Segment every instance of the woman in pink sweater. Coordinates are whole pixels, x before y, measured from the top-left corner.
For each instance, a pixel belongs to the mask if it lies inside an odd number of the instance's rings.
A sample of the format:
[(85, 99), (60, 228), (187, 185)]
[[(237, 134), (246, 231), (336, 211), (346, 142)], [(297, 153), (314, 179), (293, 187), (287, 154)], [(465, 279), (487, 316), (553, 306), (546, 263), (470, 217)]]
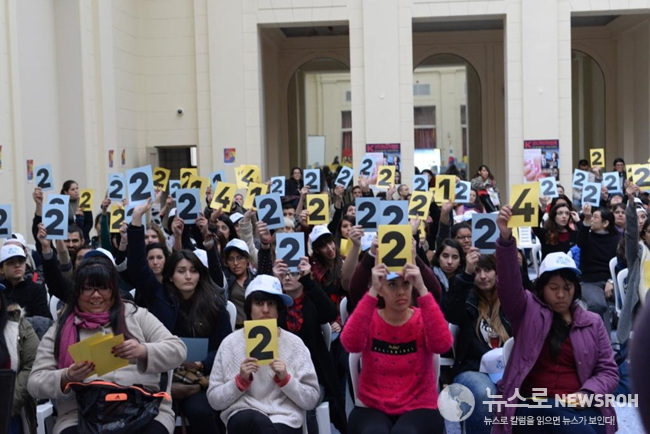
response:
[[(407, 431), (417, 433), (443, 433), (444, 422), (437, 409), (437, 379), (433, 369), (433, 356), (448, 351), (452, 344), (452, 337), (440, 308), (425, 286), (419, 269), (416, 265), (406, 264), (400, 274), (390, 272), (385, 264), (378, 264), (372, 270), (372, 284), (350, 317), (341, 335), (342, 343), (347, 352), (362, 352), (362, 368), (359, 379), (358, 398), (367, 408), (355, 407), (348, 419), (348, 432), (352, 434), (361, 433), (375, 434)], [(418, 307), (410, 307), (412, 290), (419, 294)], [(378, 295), (385, 306), (377, 309)]]

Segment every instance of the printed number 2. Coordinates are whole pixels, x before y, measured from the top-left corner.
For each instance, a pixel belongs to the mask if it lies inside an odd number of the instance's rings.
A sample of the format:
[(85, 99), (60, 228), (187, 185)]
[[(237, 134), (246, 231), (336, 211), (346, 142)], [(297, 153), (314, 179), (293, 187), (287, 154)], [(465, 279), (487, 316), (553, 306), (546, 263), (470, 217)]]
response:
[(269, 360), (273, 358), (273, 351), (263, 351), (271, 341), (271, 333), (269, 329), (265, 327), (261, 326), (256, 326), (250, 329), (248, 337), (250, 339), (255, 339), (258, 335), (262, 335), (262, 339), (252, 350), (249, 357), (255, 358), (259, 360)]

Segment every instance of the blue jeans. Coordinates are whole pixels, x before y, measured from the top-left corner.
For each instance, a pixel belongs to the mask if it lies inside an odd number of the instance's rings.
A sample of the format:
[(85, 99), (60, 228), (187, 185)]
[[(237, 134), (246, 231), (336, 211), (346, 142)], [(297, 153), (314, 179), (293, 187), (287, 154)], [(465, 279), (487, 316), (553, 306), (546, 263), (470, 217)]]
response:
[(454, 379), (452, 383), (457, 383), (469, 388), (475, 399), (475, 406), (473, 411), (469, 418), (464, 421), (465, 425), (465, 431), (468, 433), (481, 433), (490, 434), (492, 426), (485, 423), (486, 418), (492, 420), (494, 417), (493, 411), (489, 411), (489, 406), (483, 403), (490, 400), (488, 397), (487, 388), (489, 388), (491, 396), (496, 393), (496, 385), (492, 382), (487, 374), (479, 372), (469, 371), (458, 374)]

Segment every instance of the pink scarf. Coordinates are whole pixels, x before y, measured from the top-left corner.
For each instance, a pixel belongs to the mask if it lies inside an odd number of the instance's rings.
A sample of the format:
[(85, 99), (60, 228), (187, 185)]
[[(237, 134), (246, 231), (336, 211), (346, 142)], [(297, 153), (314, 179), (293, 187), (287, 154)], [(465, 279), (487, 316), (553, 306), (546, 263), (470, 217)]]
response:
[(78, 335), (77, 332), (77, 327), (92, 330), (96, 329), (109, 323), (109, 312), (93, 313), (81, 312), (76, 306), (73, 312), (69, 315), (61, 331), (58, 368), (60, 369), (68, 367), (72, 365), (74, 361), (68, 351), (68, 347), (76, 343)]

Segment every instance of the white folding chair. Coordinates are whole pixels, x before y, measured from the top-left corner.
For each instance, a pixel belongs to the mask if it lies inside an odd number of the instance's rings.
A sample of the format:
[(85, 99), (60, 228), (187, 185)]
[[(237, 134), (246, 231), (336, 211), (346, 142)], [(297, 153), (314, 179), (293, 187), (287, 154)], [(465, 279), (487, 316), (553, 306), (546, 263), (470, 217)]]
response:
[(331, 346), (332, 334), (332, 332), (331, 327), (329, 323), (323, 323), (325, 324), (321, 324), (321, 329), (326, 346), (329, 352)]
[(49, 307), (53, 320), (57, 320), (58, 318), (58, 305), (60, 301), (56, 296), (51, 296), (49, 302)]
[(510, 337), (504, 344), (503, 349), (503, 355), (504, 363), (507, 365), (508, 360), (512, 351), (514, 344), (514, 337)]
[(231, 328), (234, 332), (236, 323), (237, 311), (235, 306), (231, 301), (227, 301), (227, 303), (226, 310), (228, 311), (230, 318)]
[(626, 287), (625, 280), (628, 275), (628, 269), (626, 268), (619, 272), (614, 281), (614, 288), (615, 308), (617, 313), (620, 317), (626, 291)]
[(343, 297), (345, 298), (341, 299), (339, 307), (342, 325), (344, 325), (347, 320), (348, 316), (347, 306), (348, 302), (347, 297)]
[[(614, 256), (609, 262), (609, 268), (612, 282), (613, 282), (614, 291), (615, 295), (620, 293), (620, 289), (618, 286), (618, 281), (617, 276), (616, 267), (618, 263), (618, 259)], [(619, 311), (618, 298), (616, 298), (616, 309), (618, 313)]]
[(454, 358), (441, 357), (439, 362), (441, 366), (454, 366), (455, 356), (456, 337), (460, 328), (456, 325), (449, 322), (448, 326), (453, 338), (452, 351)]
[(36, 414), (37, 420), (37, 434), (47, 434), (46, 425), (46, 421), (49, 417), (53, 417), (53, 412), (54, 408), (52, 402), (48, 400), (48, 401), (44, 403), (37, 406), (37, 410)]
[(358, 398), (358, 387), (359, 375), (362, 363), (361, 358), (361, 353), (349, 353), (349, 363), (350, 381), (352, 385), (352, 389), (354, 400), (354, 405), (361, 407), (366, 407)]

